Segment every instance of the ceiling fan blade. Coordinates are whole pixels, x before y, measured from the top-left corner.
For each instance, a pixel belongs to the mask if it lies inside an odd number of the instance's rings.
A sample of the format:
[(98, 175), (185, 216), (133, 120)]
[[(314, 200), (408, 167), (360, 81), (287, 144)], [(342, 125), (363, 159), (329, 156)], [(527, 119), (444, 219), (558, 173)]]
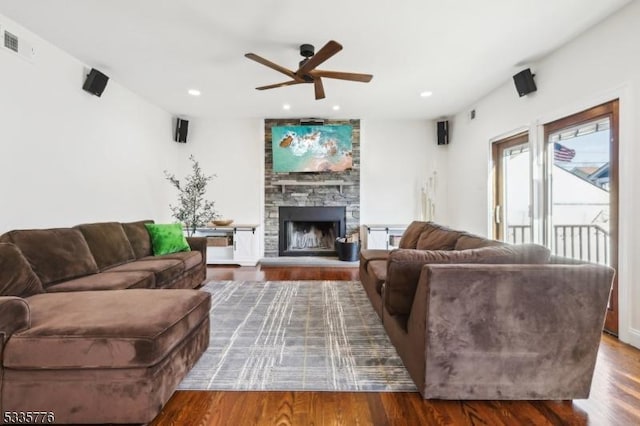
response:
[(316, 100), (323, 99), (325, 98), (325, 94), (322, 81), (320, 77), (314, 79), (314, 83), (315, 95)]
[(312, 56), (300, 67), (296, 73), (299, 76), (306, 74), (330, 58), (341, 50), (342, 50), (342, 45), (337, 42), (333, 40), (331, 40), (316, 53)]
[(309, 72), (312, 76), (317, 77), (322, 77), (345, 80), (363, 82), (370, 82), (373, 77), (373, 75), (368, 74), (354, 73), (334, 71), (314, 70)]
[(298, 79), (293, 71), (272, 62), (255, 54), (251, 53), (245, 54), (245, 58), (246, 57), (268, 67), (284, 74), (295, 80)]
[(280, 83), (263, 86), (257, 87), (256, 90), (264, 90), (293, 85), (298, 84), (305, 83), (305, 81), (293, 80), (289, 81), (288, 81)]

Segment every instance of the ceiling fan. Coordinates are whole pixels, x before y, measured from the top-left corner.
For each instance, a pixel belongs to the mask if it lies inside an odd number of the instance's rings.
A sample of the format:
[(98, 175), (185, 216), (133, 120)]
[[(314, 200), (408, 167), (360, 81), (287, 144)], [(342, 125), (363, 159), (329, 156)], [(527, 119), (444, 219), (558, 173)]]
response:
[(374, 77), (369, 74), (364, 74), (334, 71), (320, 70), (315, 68), (342, 50), (342, 45), (335, 41), (331, 40), (316, 53), (313, 45), (309, 44), (302, 44), (300, 47), (300, 54), (305, 58), (299, 64), (299, 68), (295, 72), (252, 53), (245, 54), (246, 57), (268, 67), (287, 75), (291, 80), (280, 83), (265, 86), (257, 87), (256, 90), (263, 90), (293, 85), (305, 83), (313, 83), (315, 91), (315, 100), (326, 98), (321, 77), (362, 82), (369, 82)]

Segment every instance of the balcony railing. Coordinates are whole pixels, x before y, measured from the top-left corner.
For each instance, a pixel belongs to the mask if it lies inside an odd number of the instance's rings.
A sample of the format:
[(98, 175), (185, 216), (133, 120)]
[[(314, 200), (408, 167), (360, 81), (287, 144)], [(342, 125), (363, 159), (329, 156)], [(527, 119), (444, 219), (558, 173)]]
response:
[[(598, 225), (554, 225), (553, 230), (553, 252), (555, 255), (577, 259), (604, 264), (609, 264), (610, 259), (609, 236), (609, 232)], [(532, 230), (530, 225), (510, 225), (507, 230), (507, 241), (516, 244), (532, 242)]]

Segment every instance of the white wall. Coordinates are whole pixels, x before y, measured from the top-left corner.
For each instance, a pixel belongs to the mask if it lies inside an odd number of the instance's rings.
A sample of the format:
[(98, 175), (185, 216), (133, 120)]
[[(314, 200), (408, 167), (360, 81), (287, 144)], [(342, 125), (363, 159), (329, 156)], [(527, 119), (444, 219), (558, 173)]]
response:
[[(538, 92), (519, 99), (510, 76), (505, 76), (505, 84), (455, 117), (454, 122), (455, 132), (449, 150), (448, 208), (452, 225), (478, 233), (489, 234), (489, 184), (490, 140), (523, 128), (529, 128), (531, 139), (540, 144), (543, 124), (616, 98), (620, 99), (620, 262), (618, 273), (620, 286), (620, 338), (640, 347), (640, 280), (636, 279), (640, 271), (640, 266), (636, 260), (640, 257), (640, 247), (635, 243), (640, 236), (640, 186), (636, 184), (640, 172), (637, 165), (640, 160), (640, 152), (636, 147), (640, 139), (640, 119), (638, 107), (640, 100), (640, 59), (637, 42), (640, 38), (640, 3), (634, 2), (619, 12), (546, 58), (532, 66), (538, 88)], [(473, 106), (477, 111), (477, 120), (470, 121), (466, 114)]]
[[(206, 175), (217, 175), (209, 184), (207, 192), (207, 199), (214, 201), (216, 211), (224, 218), (234, 220), (234, 224), (260, 224), (259, 233), (261, 237), (261, 248), (264, 234), (263, 226), (264, 170), (264, 121), (259, 119), (218, 120), (201, 118), (190, 119), (188, 137), (185, 152), (180, 154), (175, 163), (175, 169), (170, 169), (179, 179), (192, 172), (189, 157), (192, 153)], [(177, 192), (171, 190), (172, 202), (177, 196)]]
[(133, 220), (147, 218), (163, 221), (170, 219), (167, 205), (169, 201), (168, 183), (163, 180), (162, 170), (171, 166), (175, 158), (185, 151), (184, 146), (171, 141), (171, 115), (146, 101), (111, 79), (100, 99), (80, 89), (89, 67), (6, 18), (0, 15), (2, 27), (31, 42), (37, 51), (34, 61), (30, 62), (0, 46), (0, 130), (0, 201), (0, 232), (18, 228), (68, 226), (80, 223), (107, 220)]
[[(444, 160), (448, 146), (437, 146), (435, 123), (427, 120), (379, 120), (367, 119), (361, 121), (361, 224), (405, 224), (421, 218), (422, 211), (421, 202), (421, 189), (437, 167)], [(447, 222), (445, 199), (446, 168), (442, 168), (438, 173), (437, 180), (436, 214), (434, 219), (443, 223)]]

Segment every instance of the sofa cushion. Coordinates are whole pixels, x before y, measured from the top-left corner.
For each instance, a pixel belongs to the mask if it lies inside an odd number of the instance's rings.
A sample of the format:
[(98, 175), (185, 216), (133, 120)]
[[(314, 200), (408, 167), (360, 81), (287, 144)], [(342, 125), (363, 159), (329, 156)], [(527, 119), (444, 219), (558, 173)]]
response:
[(127, 223), (122, 223), (122, 226), (132, 247), (136, 260), (144, 257), (153, 255), (151, 240), (149, 232), (144, 224), (151, 223), (149, 224), (155, 223), (151, 220), (140, 221)]
[(27, 260), (15, 245), (10, 243), (0, 243), (0, 296), (10, 296), (25, 297), (44, 292), (41, 281), (33, 271)]
[(108, 271), (66, 281), (52, 285), (47, 288), (47, 292), (85, 291), (98, 290), (109, 290), (133, 288), (155, 288), (155, 276), (153, 272), (147, 271), (108, 272)]
[(7, 233), (10, 239), (20, 250), (46, 289), (50, 284), (99, 272), (98, 268), (84, 236), (78, 229), (66, 228), (56, 229), (28, 230), (15, 230)]
[(420, 221), (413, 221), (407, 228), (403, 234), (399, 242), (399, 248), (404, 249), (415, 249), (418, 241), (422, 232), (426, 229), (428, 222)]
[(92, 369), (130, 368), (153, 366), (162, 360), (173, 348), (177, 346), (209, 315), (210, 293), (193, 290), (154, 290), (132, 289), (128, 290), (96, 291), (61, 293), (35, 295), (28, 299), (31, 316), (31, 327), (27, 330), (14, 334), (7, 344), (4, 353), (4, 366), (13, 369)]
[(473, 234), (464, 233), (459, 236), (454, 247), (454, 250), (463, 250), (479, 248), (493, 246), (497, 246), (506, 245), (506, 243), (499, 241), (481, 237)]
[(160, 256), (151, 256), (145, 257), (139, 260), (147, 260), (170, 259), (174, 259), (182, 261), (184, 265), (185, 270), (189, 270), (196, 267), (202, 263), (203, 259), (202, 252), (193, 250), (195, 251), (181, 252), (173, 253)]
[(116, 222), (107, 222), (105, 223), (95, 223), (78, 225), (74, 227), (81, 231), (91, 251), (99, 269), (103, 270), (109, 267), (119, 265), (136, 259), (132, 248), (121, 224)]
[(161, 258), (159, 259), (156, 258), (148, 260), (139, 260), (131, 262), (108, 269), (109, 272), (132, 271), (144, 271), (153, 272), (155, 276), (155, 284), (156, 288), (162, 288), (169, 284), (174, 279), (181, 275), (185, 270), (184, 264), (181, 260), (175, 259)]
[(422, 268), (426, 264), (456, 264), (471, 263), (494, 264), (541, 264), (548, 263), (550, 256), (549, 250), (545, 247), (534, 244), (526, 244), (524, 245), (511, 245), (487, 247), (475, 249), (455, 251), (445, 250), (394, 250), (389, 257), (385, 289), (384, 302), (388, 312), (393, 315), (398, 314), (409, 315)]
[(185, 251), (190, 251), (190, 247), (184, 235), (182, 224), (147, 224), (145, 226), (149, 232), (153, 249), (153, 254), (156, 256)]
[(421, 233), (415, 248), (421, 250), (453, 250), (458, 239), (463, 232), (453, 230), (444, 226), (438, 225), (432, 222), (428, 222), (426, 229)]
[(382, 293), (382, 286), (386, 280), (387, 270), (387, 260), (373, 260), (368, 263), (367, 268), (367, 272), (369, 276), (375, 279), (375, 285), (377, 293), (380, 294)]

